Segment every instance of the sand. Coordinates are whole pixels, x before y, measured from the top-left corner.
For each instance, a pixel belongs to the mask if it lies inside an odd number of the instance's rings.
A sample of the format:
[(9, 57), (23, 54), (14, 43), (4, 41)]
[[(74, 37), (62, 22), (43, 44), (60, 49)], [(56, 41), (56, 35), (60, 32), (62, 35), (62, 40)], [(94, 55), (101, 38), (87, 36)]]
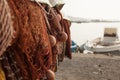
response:
[(111, 52), (113, 53), (104, 53), (90, 54), (74, 53), (71, 55), (73, 56), (72, 60), (71, 60), (67, 58), (64, 59), (64, 61), (59, 63), (58, 69), (56, 73), (56, 80), (120, 80), (120, 52), (114, 53), (116, 52)]

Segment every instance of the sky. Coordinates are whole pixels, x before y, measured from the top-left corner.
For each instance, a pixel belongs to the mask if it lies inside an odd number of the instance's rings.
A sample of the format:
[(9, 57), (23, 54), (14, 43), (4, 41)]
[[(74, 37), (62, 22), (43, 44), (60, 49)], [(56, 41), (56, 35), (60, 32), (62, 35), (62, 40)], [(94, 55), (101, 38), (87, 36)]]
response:
[(90, 18), (95, 19), (93, 18), (97, 19), (95, 18), (100, 19), (115, 19), (120, 20), (120, 0), (64, 0), (65, 4), (62, 10), (65, 14), (70, 15), (76, 17), (88, 18), (92, 19)]

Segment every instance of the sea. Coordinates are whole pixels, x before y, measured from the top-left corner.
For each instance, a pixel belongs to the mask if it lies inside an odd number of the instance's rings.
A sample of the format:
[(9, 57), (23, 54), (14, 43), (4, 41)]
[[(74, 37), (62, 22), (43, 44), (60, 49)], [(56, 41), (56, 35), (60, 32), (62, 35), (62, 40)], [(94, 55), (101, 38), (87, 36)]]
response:
[(70, 28), (71, 34), (71, 40), (73, 40), (76, 44), (80, 46), (85, 43), (85, 42), (90, 41), (98, 37), (103, 37), (104, 32), (104, 28), (117, 28), (117, 32), (119, 37), (120, 35), (120, 23), (115, 22), (111, 23), (107, 22), (108, 23), (102, 23), (98, 22), (100, 23), (72, 23)]

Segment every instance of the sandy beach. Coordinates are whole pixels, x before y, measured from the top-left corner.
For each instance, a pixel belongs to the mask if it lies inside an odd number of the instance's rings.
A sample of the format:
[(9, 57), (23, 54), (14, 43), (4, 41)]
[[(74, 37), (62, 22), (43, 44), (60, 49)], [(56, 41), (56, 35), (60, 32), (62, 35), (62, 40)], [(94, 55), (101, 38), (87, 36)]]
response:
[(111, 53), (103, 53), (89, 54), (75, 53), (74, 52), (72, 56), (73, 56), (71, 60), (67, 58), (64, 58), (64, 61), (59, 63), (58, 69), (56, 73), (55, 72), (56, 76), (56, 80), (120, 80), (120, 52), (113, 52)]

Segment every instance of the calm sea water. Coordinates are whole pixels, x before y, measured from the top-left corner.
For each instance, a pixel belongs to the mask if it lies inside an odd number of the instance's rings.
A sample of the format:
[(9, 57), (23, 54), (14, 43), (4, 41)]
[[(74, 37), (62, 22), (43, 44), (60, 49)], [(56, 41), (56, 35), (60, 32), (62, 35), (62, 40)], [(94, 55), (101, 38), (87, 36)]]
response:
[(98, 37), (102, 37), (104, 33), (104, 28), (107, 27), (107, 28), (110, 27), (114, 27), (118, 29), (118, 36), (120, 36), (120, 23), (85, 23), (79, 24), (81, 23), (77, 24), (79, 23), (72, 23), (70, 30), (71, 30), (71, 39), (75, 42), (80, 46), (81, 45), (87, 41), (94, 39)]

